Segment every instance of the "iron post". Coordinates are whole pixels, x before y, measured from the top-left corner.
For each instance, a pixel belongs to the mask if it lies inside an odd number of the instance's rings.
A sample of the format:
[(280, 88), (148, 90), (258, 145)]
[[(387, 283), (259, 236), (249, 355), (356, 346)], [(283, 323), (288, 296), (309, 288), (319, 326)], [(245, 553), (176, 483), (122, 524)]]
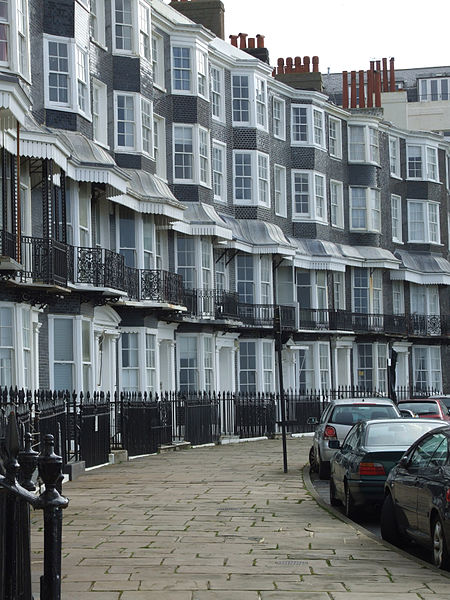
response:
[(283, 461), (283, 467), (284, 473), (288, 473), (287, 456), (286, 429), (286, 411), (284, 390), (282, 366), (282, 337), (280, 305), (275, 305), (274, 310), (274, 320), (275, 338), (278, 367), (280, 394), (281, 421), (282, 437)]

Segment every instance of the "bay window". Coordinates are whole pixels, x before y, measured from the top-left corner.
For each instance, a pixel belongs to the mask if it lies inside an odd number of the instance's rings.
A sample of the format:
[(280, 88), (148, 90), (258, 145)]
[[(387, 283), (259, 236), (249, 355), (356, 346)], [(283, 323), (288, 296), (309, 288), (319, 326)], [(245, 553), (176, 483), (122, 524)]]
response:
[(404, 286), (402, 281), (392, 281), (393, 308), (393, 315), (402, 315), (405, 313), (404, 292)]
[(421, 285), (410, 283), (411, 314), (416, 315), (433, 315), (438, 316), (440, 315), (439, 292), (437, 286), (433, 286)]
[(349, 162), (363, 162), (379, 164), (379, 134), (377, 129), (368, 125), (348, 125), (349, 154)]
[(234, 151), (234, 198), (235, 204), (256, 206), (257, 205), (266, 207), (270, 206), (269, 160), (269, 155), (254, 151), (240, 151)]
[(239, 74), (237, 73), (232, 75), (232, 107), (233, 125), (238, 126), (251, 126), (267, 130), (267, 81), (253, 74)]
[(120, 206), (119, 233), (119, 253), (124, 256), (125, 266), (136, 268), (136, 238), (135, 215), (133, 211), (124, 206)]
[(59, 390), (74, 390), (76, 382), (75, 377), (74, 322), (73, 318), (55, 318), (53, 320), (53, 356), (51, 357), (53, 362), (53, 377), (50, 382), (52, 389)]
[(421, 243), (440, 244), (440, 238), (439, 203), (422, 200), (408, 200), (408, 242), (413, 243)]
[(198, 47), (194, 44), (190, 45), (179, 44), (172, 40), (172, 92), (179, 94), (196, 94), (208, 100), (208, 58), (206, 48)]
[(178, 182), (191, 183), (197, 182), (208, 187), (211, 185), (210, 160), (210, 132), (207, 130), (197, 125), (184, 125), (176, 124), (173, 126), (174, 150), (174, 180)]
[(88, 59), (87, 49), (76, 45), (74, 40), (44, 34), (44, 72), (46, 84), (45, 89), (45, 102), (47, 107), (59, 110), (68, 110), (77, 112), (90, 119), (90, 93)]
[(379, 343), (364, 343), (356, 345), (356, 375), (355, 379), (359, 388), (368, 391), (376, 391), (382, 393), (387, 393), (387, 345)]
[(152, 103), (138, 94), (132, 93), (114, 92), (115, 106), (115, 148), (117, 152), (144, 152), (149, 155), (153, 155), (153, 146), (152, 125), (153, 121), (152, 110)]
[(108, 111), (107, 110), (107, 85), (97, 80), (93, 80), (93, 94), (92, 113), (93, 133), (93, 137), (96, 142), (102, 145), (107, 145), (108, 141), (107, 118)]
[(239, 344), (239, 390), (243, 393), (249, 393), (262, 392), (267, 393), (274, 392), (274, 352), (273, 341), (261, 340), (241, 340)]
[(182, 275), (184, 287), (191, 289), (197, 287), (196, 268), (196, 263), (195, 238), (187, 236), (177, 235), (177, 273)]
[(329, 389), (331, 384), (330, 373), (330, 351), (328, 343), (312, 343), (302, 344), (303, 347), (297, 351), (297, 379), (299, 388), (302, 392), (316, 390), (325, 391)]
[(322, 149), (326, 149), (325, 142), (325, 115), (323, 110), (309, 105), (304, 106), (292, 104), (291, 109), (291, 141), (292, 145), (308, 145), (315, 146)]
[(166, 180), (167, 176), (166, 165), (166, 146), (165, 123), (165, 119), (157, 115), (154, 115), (153, 122), (153, 152), (155, 164), (156, 175), (162, 179)]
[(379, 190), (368, 188), (350, 187), (350, 199), (351, 207), (350, 212), (351, 216), (350, 221), (350, 229), (371, 232), (381, 232), (381, 200)]
[(25, 389), (31, 389), (33, 380), (32, 373), (32, 332), (31, 311), (26, 308), (22, 308), (22, 333), (23, 355), (23, 371), (24, 375), (23, 380)]
[(91, 332), (91, 325), (90, 321), (82, 319), (81, 324), (81, 338), (82, 360), (82, 391), (85, 393), (89, 392), (92, 388), (91, 374), (92, 372), (92, 358), (91, 341), (92, 337)]
[(292, 171), (293, 214), (293, 219), (297, 221), (304, 220), (315, 221), (325, 223), (327, 218), (326, 203), (326, 188), (325, 175), (320, 174), (312, 171)]
[(164, 42), (162, 37), (153, 31), (151, 36), (152, 52), (152, 61), (153, 83), (156, 87), (164, 88), (165, 84), (164, 73)]
[(353, 311), (358, 314), (382, 314), (383, 310), (383, 296), (382, 273), (381, 269), (370, 269), (362, 267), (355, 267), (353, 270)]
[(254, 259), (253, 255), (241, 254), (236, 257), (236, 266), (237, 290), (240, 302), (253, 304), (255, 301), (255, 287), (254, 264)]
[(142, 392), (153, 393), (158, 391), (159, 387), (157, 373), (158, 366), (157, 347), (157, 337), (153, 329), (141, 328), (134, 329), (126, 328), (121, 331), (120, 346), (120, 381), (121, 389), (128, 392)]
[(436, 147), (419, 144), (409, 143), (407, 145), (407, 169), (408, 179), (425, 180), (439, 182), (438, 152)]
[(186, 334), (177, 334), (177, 350), (179, 389), (184, 392), (209, 391), (214, 391), (214, 339), (212, 336), (203, 334), (194, 336)]
[(156, 335), (147, 333), (145, 335), (145, 361), (146, 383), (146, 391), (153, 393), (157, 391), (156, 372)]
[(413, 376), (414, 388), (418, 391), (430, 391), (430, 388), (437, 392), (442, 392), (442, 374), (440, 346), (412, 346), (412, 356)]
[(333, 292), (334, 310), (345, 310), (346, 306), (345, 289), (345, 280), (344, 273), (340, 272), (333, 272)]
[(8, 68), (12, 72), (17, 73), (29, 81), (30, 75), (29, 22), (28, 13), (28, 0), (2, 0), (0, 3), (0, 66)]

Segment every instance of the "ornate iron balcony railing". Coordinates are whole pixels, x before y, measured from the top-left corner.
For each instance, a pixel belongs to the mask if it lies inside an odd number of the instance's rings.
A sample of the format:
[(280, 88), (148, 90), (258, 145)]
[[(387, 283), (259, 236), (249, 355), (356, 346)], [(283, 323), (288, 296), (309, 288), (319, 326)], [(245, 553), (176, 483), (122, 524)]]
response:
[(63, 287), (67, 287), (70, 263), (68, 259), (69, 253), (69, 248), (67, 245), (52, 239), (38, 238), (27, 236), (22, 236), (21, 248), (23, 271), (20, 271), (18, 275), (22, 282), (27, 283), (37, 282), (52, 285), (58, 285)]
[(16, 235), (0, 228), (0, 256), (10, 257), (15, 260), (17, 259), (17, 239)]

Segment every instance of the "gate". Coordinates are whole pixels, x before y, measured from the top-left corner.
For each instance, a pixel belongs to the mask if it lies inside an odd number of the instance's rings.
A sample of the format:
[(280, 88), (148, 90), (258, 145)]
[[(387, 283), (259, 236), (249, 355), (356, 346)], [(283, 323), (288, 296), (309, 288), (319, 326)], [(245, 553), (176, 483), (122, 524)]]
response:
[(81, 392), (80, 394), (79, 412), (78, 417), (80, 425), (80, 455), (87, 468), (108, 463), (111, 449), (110, 438), (110, 422), (111, 418), (109, 397), (105, 397), (103, 392), (95, 393), (91, 396), (88, 392), (85, 397)]

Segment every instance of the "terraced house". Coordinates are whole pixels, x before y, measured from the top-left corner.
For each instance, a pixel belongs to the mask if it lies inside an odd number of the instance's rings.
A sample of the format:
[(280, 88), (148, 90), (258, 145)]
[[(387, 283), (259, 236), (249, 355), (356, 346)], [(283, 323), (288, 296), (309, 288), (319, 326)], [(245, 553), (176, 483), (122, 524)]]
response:
[[(392, 70), (373, 67), (359, 89), (352, 74), (339, 99), (325, 94), (317, 57), (279, 60), (274, 70), (262, 35), (248, 39), (244, 33), (224, 40), (224, 5), (218, 0), (94, 0), (0, 0), (1, 209), (0, 214), (0, 386), (107, 391), (213, 390), (274, 391), (278, 387), (275, 355), (274, 306), (280, 306), (285, 388), (333, 388), (352, 384), (387, 391), (387, 362), (393, 349), (397, 352), (396, 385), (450, 392), (449, 137), (450, 126), (408, 125), (407, 118), (397, 118), (405, 92), (397, 91)], [(430, 94), (437, 84), (444, 113), (449, 111), (448, 78), (430, 74)]]

